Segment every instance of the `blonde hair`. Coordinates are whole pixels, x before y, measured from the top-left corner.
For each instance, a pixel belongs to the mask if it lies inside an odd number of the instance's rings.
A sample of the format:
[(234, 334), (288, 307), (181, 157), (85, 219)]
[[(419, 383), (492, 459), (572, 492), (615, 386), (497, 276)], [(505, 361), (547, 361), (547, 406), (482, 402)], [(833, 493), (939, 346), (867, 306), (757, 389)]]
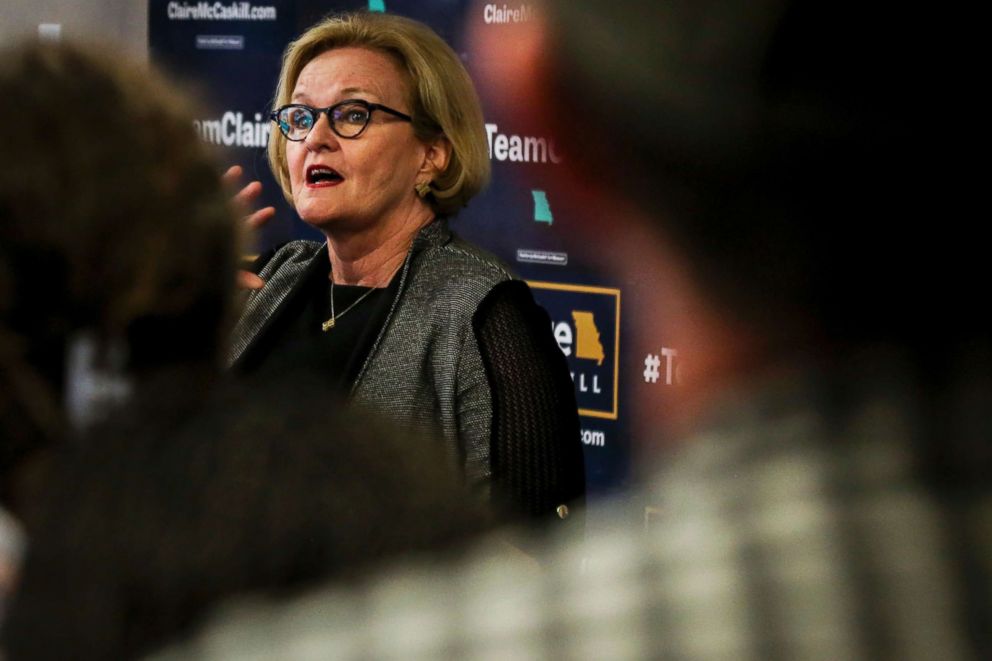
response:
[[(451, 144), (452, 152), (446, 168), (435, 175), (425, 199), (439, 216), (447, 216), (455, 213), (487, 184), (490, 173), (490, 163), (481, 107), (471, 79), (455, 53), (430, 27), (411, 19), (391, 14), (357, 12), (334, 15), (313, 26), (288, 46), (284, 56), (274, 103), (275, 108), (288, 104), (301, 71), (315, 57), (334, 48), (357, 47), (380, 51), (396, 59), (410, 79), (410, 105), (414, 132), (418, 139), (428, 143), (444, 135)], [(286, 154), (286, 138), (277, 130), (272, 132), (268, 147), (269, 164), (287, 199), (293, 203)]]

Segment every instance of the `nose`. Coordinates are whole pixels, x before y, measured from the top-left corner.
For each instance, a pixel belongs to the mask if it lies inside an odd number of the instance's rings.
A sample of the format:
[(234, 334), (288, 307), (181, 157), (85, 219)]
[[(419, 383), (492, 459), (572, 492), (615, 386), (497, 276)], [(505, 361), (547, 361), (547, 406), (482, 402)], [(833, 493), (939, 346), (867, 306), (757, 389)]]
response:
[(330, 119), (327, 112), (321, 112), (317, 114), (316, 120), (310, 131), (304, 139), (304, 146), (310, 151), (317, 151), (321, 149), (334, 149), (339, 146), (338, 137), (331, 128)]

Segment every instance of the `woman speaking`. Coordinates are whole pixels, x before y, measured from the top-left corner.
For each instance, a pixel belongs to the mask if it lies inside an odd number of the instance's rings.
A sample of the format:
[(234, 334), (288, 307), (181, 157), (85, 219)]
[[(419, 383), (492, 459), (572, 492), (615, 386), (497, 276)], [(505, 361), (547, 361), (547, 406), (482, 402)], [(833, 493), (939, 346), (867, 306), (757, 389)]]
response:
[(317, 373), (363, 409), (439, 439), (464, 472), (468, 484), (490, 492), (497, 504), (523, 514), (567, 516), (568, 505), (584, 496), (584, 473), (574, 392), (566, 363), (552, 336), (549, 318), (533, 299), (525, 283), (516, 279), (495, 257), (455, 236), (446, 221), (483, 187), (489, 176), (487, 141), (477, 94), (457, 55), (427, 26), (395, 14), (355, 13), (331, 17), (309, 29), (285, 51), (272, 118), (277, 125), (268, 147), (269, 163), (285, 195), (302, 220), (323, 233), (326, 242), (295, 240), (259, 258), (255, 266), (261, 287), (251, 292), (235, 329), (230, 361), (240, 372), (263, 378), (268, 374)]

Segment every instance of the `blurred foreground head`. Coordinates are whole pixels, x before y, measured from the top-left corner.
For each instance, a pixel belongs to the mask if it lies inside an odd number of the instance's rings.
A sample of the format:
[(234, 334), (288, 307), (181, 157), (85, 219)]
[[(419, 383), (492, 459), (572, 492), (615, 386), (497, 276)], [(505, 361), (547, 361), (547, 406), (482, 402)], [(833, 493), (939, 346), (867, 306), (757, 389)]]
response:
[(481, 66), (520, 121), (554, 132), (566, 156), (564, 194), (599, 195), (597, 212), (583, 219), (583, 230), (614, 238), (624, 232), (619, 203), (633, 206), (650, 222), (652, 233), (681, 258), (687, 273), (720, 317), (784, 350), (886, 343), (923, 351), (986, 333), (984, 306), (951, 300), (947, 292), (964, 289), (979, 276), (982, 258), (965, 198), (975, 177), (961, 157), (980, 125), (964, 96), (973, 85), (956, 85), (967, 61), (959, 58), (949, 39), (963, 28), (924, 8), (878, 8), (863, 3), (705, 0), (545, 0), (542, 18), (514, 27), (517, 39), (480, 29)]
[(66, 376), (67, 360), (84, 360), (91, 374), (110, 369), (137, 376), (176, 362), (214, 362), (225, 333), (236, 247), (235, 230), (215, 168), (195, 134), (184, 101), (158, 74), (106, 53), (75, 46), (31, 43), (0, 53), (0, 144), (4, 144), (4, 160), (0, 167), (0, 382), (0, 415), (6, 436), (2, 450), (4, 468), (31, 448), (60, 433), (62, 416), (75, 384)]

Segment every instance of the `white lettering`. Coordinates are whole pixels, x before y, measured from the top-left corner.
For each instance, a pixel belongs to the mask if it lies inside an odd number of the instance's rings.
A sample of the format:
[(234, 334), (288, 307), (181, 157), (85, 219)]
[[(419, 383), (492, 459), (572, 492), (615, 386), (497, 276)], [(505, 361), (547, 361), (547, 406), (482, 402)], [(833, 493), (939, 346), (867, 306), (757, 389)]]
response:
[(525, 22), (531, 20), (534, 15), (534, 10), (531, 6), (524, 4), (512, 8), (505, 4), (501, 6), (492, 3), (484, 5), (483, 16), (485, 24), (504, 24)]
[(570, 356), (572, 352), (571, 348), (574, 338), (572, 328), (565, 322), (560, 322), (556, 324), (552, 321), (552, 326), (553, 334), (557, 342), (560, 349), (565, 356)]
[(266, 147), (271, 134), (272, 127), (271, 123), (263, 120), (263, 116), (259, 113), (254, 114), (254, 121), (246, 121), (242, 112), (225, 111), (220, 119), (210, 119), (194, 120), (193, 125), (202, 140), (209, 143), (228, 146), (249, 147)]
[[(586, 393), (591, 392), (594, 394), (601, 394), (602, 392), (599, 386), (598, 379), (598, 375), (592, 375), (591, 384), (587, 384), (586, 379), (586, 373), (579, 373), (578, 390), (581, 393)], [(573, 383), (575, 379), (575, 374), (572, 372)]]
[(255, 146), (259, 147), (263, 147), (267, 146), (272, 127), (272, 123), (268, 122), (262, 121), (262, 114), (256, 113), (254, 117), (255, 121), (254, 127), (255, 129)]
[(497, 135), (495, 139), (493, 152), (498, 161), (505, 161), (507, 158), (507, 153), (508, 139), (506, 135)]
[(553, 141), (543, 137), (514, 135), (500, 133), (497, 124), (485, 123), (489, 148), (490, 158), (499, 161), (504, 161), (534, 163), (543, 163), (550, 162), (557, 165), (563, 161)]
[(202, 139), (213, 144), (221, 144), (221, 124), (219, 120), (204, 120), (199, 122), (194, 122), (194, 126), (199, 123), (199, 130)]
[(240, 120), (240, 113), (229, 112), (224, 113), (221, 119), (222, 129), (222, 143), (226, 146), (231, 146), (235, 144), (238, 136), (236, 128), (237, 124)]
[(524, 159), (527, 163), (531, 161), (538, 162), (546, 162), (547, 158), (547, 142), (544, 138), (532, 137), (528, 136), (524, 138)]
[(661, 352), (666, 361), (666, 385), (673, 385), (674, 379), (678, 377), (678, 366), (674, 363), (678, 355), (677, 350), (669, 348), (662, 347)]
[(261, 20), (272, 21), (277, 19), (277, 7), (269, 5), (253, 6), (251, 2), (242, 1), (225, 4), (219, 1), (211, 3), (202, 0), (194, 4), (174, 1), (167, 4), (167, 17), (171, 20)]
[(523, 162), (523, 143), (519, 135), (511, 135), (509, 141), (510, 147), (509, 156), (509, 160), (515, 162)]
[(582, 429), (580, 433), (582, 444), (600, 447), (605, 446), (606, 436), (603, 431)]
[[(242, 146), (252, 147), (256, 146), (254, 139), (254, 127), (252, 123), (246, 123), (239, 123), (239, 134), (240, 140), (239, 144)], [(239, 121), (240, 119), (240, 113), (239, 115)]]
[(489, 149), (489, 153), (491, 160), (493, 157), (493, 144), (494, 136), (497, 130), (497, 125), (495, 124), (486, 123), (485, 126), (486, 130)]

